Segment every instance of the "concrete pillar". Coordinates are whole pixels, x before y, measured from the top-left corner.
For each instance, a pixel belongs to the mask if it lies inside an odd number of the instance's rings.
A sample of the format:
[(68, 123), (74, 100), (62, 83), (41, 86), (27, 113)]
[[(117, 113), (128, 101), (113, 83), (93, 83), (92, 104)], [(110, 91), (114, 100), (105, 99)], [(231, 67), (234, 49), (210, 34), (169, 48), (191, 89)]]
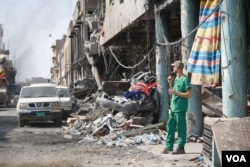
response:
[(225, 116), (230, 117), (243, 117), (247, 116), (247, 112), (246, 108), (247, 102), (247, 73), (246, 54), (247, 56), (246, 47), (246, 40), (245, 5), (244, 1), (227, 0), (223, 0), (221, 7), (221, 17), (222, 21), (221, 28), (221, 60), (222, 90), (223, 100), (222, 98), (223, 106), (223, 112)]
[[(189, 55), (192, 47), (195, 35), (195, 33), (189, 36), (188, 35), (198, 24), (199, 22), (198, 18), (199, 6), (199, 2), (195, 0), (191, 0), (187, 1), (185, 0), (181, 0), (181, 27), (182, 37), (184, 37), (188, 36), (182, 43), (182, 60), (184, 63), (186, 68), (188, 57)], [(195, 135), (200, 136), (201, 136), (203, 127), (202, 114), (201, 93), (201, 86), (197, 85), (191, 85), (192, 93), (192, 98), (189, 99), (189, 102), (187, 114), (187, 136)], [(184, 72), (187, 74), (186, 70)]]
[(167, 77), (169, 73), (167, 66), (166, 59), (166, 46), (159, 44), (162, 43), (166, 43), (167, 41), (168, 28), (164, 22), (164, 20), (161, 15), (160, 11), (157, 10), (157, 5), (155, 5), (155, 20), (156, 40), (156, 69), (157, 85), (157, 89), (159, 94), (160, 104), (160, 116), (159, 120), (165, 122), (166, 122), (168, 118), (169, 102), (168, 86), (167, 81)]

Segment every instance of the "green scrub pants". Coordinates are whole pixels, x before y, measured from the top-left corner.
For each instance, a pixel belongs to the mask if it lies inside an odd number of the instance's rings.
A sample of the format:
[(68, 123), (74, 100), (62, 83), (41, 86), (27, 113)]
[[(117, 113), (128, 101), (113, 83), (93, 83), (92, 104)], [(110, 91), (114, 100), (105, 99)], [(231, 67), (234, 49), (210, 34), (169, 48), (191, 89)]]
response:
[(175, 137), (175, 132), (177, 129), (178, 139), (178, 147), (183, 149), (186, 142), (186, 128), (187, 130), (186, 121), (186, 112), (171, 112), (171, 114), (169, 116), (168, 121), (166, 127), (167, 133), (166, 146), (165, 148), (169, 150), (173, 150), (174, 141)]

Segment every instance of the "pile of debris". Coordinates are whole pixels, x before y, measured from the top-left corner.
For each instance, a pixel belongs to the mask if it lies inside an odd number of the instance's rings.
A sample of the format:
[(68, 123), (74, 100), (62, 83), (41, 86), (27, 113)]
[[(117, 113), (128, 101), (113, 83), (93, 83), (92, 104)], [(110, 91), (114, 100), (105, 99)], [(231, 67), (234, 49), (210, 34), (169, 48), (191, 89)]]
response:
[[(71, 139), (77, 136), (80, 141), (78, 142), (96, 142), (103, 145), (116, 146), (140, 145), (157, 144), (165, 143), (166, 136), (165, 123), (159, 122), (160, 106), (157, 92), (156, 75), (150, 71), (148, 72), (140, 72), (133, 76), (130, 80), (120, 81), (107, 81), (103, 82), (103, 89), (91, 94), (84, 98), (78, 99), (77, 105), (79, 109), (71, 114), (67, 121), (68, 126), (62, 127), (66, 134), (64, 138)], [(187, 141), (197, 141), (195, 138), (191, 138)]]
[(79, 109), (75, 112), (71, 114), (67, 121), (68, 126), (64, 126), (63, 129), (65, 133), (65, 138), (68, 139), (76, 138), (79, 139), (79, 143), (86, 142), (96, 142), (99, 144), (111, 146), (122, 146), (135, 145), (156, 144), (160, 144), (165, 141), (166, 134), (165, 130), (160, 129), (163, 127), (163, 123), (159, 123), (153, 124), (145, 117), (138, 115), (133, 115), (128, 118), (128, 115), (121, 111), (115, 111), (109, 108), (105, 108), (97, 101), (99, 95), (93, 94), (82, 100), (78, 100), (77, 105), (79, 105)]

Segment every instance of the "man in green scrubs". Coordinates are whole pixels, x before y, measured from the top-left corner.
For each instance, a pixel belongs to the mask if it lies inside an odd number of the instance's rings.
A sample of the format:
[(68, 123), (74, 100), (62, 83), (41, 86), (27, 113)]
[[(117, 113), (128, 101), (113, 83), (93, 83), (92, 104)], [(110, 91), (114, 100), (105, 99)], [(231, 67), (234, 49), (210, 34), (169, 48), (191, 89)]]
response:
[[(169, 94), (173, 97), (171, 97), (170, 112), (166, 127), (167, 133), (166, 145), (165, 148), (162, 153), (166, 154), (170, 153), (175, 154), (184, 154), (185, 152), (184, 145), (185, 147), (186, 139), (186, 129), (187, 131), (186, 122), (186, 113), (188, 105), (188, 98), (191, 98), (192, 95), (190, 83), (188, 76), (184, 75), (183, 70), (184, 66), (183, 62), (179, 61), (175, 61), (171, 66), (173, 66), (173, 72), (175, 73), (174, 77), (173, 75), (168, 77), (168, 82), (170, 86), (169, 90)], [(178, 139), (178, 146), (176, 150), (174, 152), (173, 149), (175, 136), (175, 132), (177, 129)]]

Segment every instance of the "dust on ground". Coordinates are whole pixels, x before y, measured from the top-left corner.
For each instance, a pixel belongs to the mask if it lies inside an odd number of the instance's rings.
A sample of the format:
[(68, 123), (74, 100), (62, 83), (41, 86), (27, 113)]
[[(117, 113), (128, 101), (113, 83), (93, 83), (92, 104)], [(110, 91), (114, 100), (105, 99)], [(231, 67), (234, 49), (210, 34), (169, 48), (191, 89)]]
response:
[[(65, 134), (61, 127), (56, 127), (52, 124), (48, 123), (32, 123), (22, 128), (17, 128), (17, 120), (16, 113), (14, 108), (9, 108), (0, 110), (0, 120), (0, 167), (48, 167), (82, 167), (86, 166), (91, 167), (101, 166), (105, 167), (116, 166), (144, 166), (142, 167), (164, 166), (164, 162), (161, 157), (156, 156), (151, 153), (137, 149), (136, 147), (119, 147), (99, 145), (95, 142), (83, 142), (79, 143), (79, 138), (65, 139), (64, 136)], [(67, 125), (64, 121), (65, 127)]]

